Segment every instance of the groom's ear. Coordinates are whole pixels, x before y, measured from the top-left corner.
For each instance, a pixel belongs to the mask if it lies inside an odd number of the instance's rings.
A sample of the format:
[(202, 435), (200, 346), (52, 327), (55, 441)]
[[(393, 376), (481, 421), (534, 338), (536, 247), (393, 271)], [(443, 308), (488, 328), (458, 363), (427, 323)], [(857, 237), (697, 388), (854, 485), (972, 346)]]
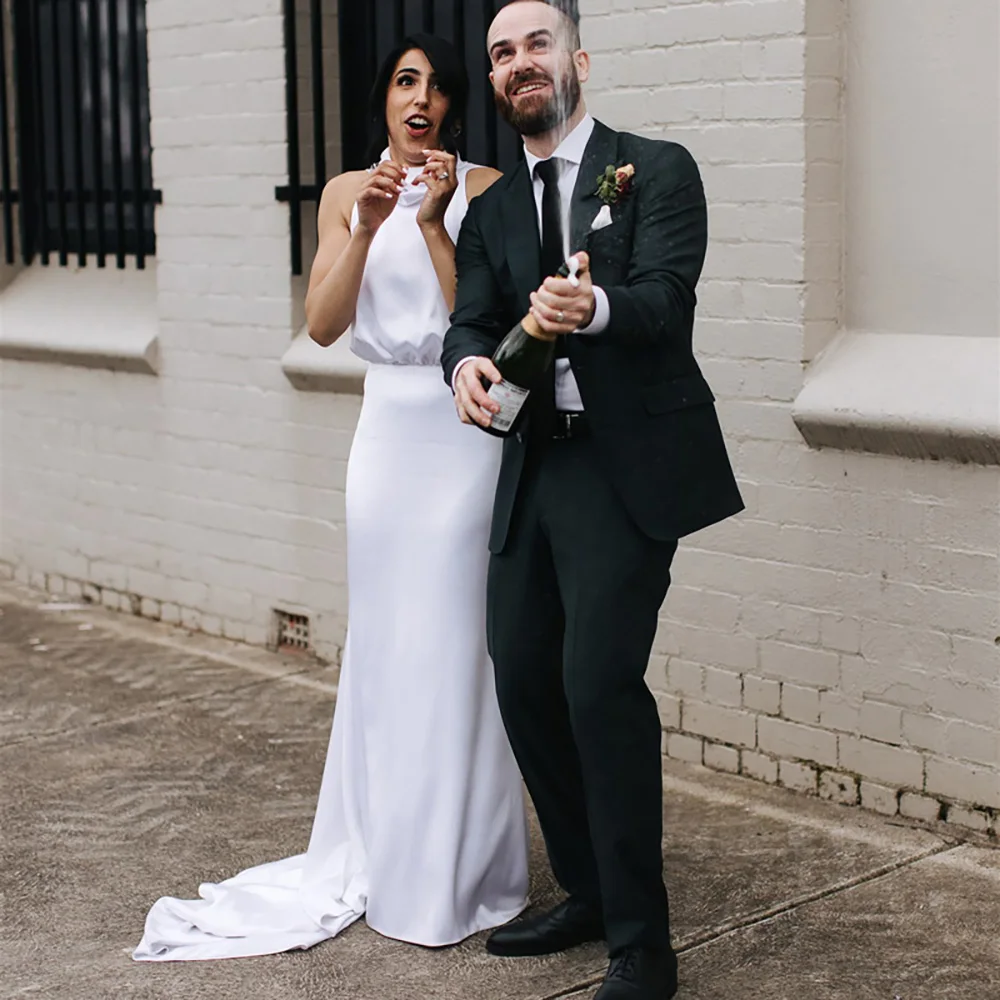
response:
[(579, 50), (573, 54), (573, 59), (578, 79), (581, 84), (587, 83), (589, 77), (591, 64), (589, 53), (583, 50)]

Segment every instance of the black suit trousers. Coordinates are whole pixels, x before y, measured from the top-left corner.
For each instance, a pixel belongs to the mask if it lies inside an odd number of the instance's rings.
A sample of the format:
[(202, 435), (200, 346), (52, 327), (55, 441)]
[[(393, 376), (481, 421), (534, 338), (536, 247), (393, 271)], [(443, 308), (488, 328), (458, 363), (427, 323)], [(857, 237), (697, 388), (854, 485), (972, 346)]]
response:
[(661, 730), (656, 705), (644, 679), (661, 604), (667, 592), (676, 542), (652, 540), (637, 529), (601, 468), (591, 439), (555, 440), (529, 450), (510, 533), (502, 552), (491, 557), (488, 587), (488, 641), (495, 666), (498, 697), (509, 739), (538, 813), (554, 874), (564, 890), (603, 909), (610, 953), (631, 945), (662, 949), (670, 945), (668, 899), (662, 876)]

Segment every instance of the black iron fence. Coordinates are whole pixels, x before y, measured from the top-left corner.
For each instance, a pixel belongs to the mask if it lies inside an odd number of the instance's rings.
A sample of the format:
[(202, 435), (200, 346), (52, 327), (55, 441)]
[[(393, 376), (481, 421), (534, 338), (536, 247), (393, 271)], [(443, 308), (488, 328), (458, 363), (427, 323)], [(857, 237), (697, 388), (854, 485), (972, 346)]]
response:
[[(454, 42), (468, 67), (472, 85), (468, 118), (459, 145), (464, 156), (476, 162), (508, 170), (519, 154), (518, 138), (497, 116), (488, 77), (489, 65), (486, 49), (486, 32), (501, 0), (340, 0), (338, 18), (339, 66), (326, 66), (324, 58), (329, 40), (324, 38), (324, 16), (328, 8), (328, 0), (308, 0), (307, 29), (303, 40), (299, 12), (303, 0), (284, 0), (289, 184), (276, 188), (277, 199), (289, 203), (291, 223), (291, 264), (294, 275), (303, 273), (302, 205), (317, 202), (327, 178), (326, 97), (330, 73), (340, 72), (341, 170), (365, 168), (365, 154), (368, 144), (367, 98), (380, 62), (404, 36), (414, 32), (431, 32)], [(310, 135), (302, 135), (301, 110), (306, 97), (311, 105)], [(312, 149), (311, 180), (305, 180), (301, 149), (308, 145)], [(303, 55), (308, 62), (309, 74), (300, 73), (299, 61)], [(300, 93), (305, 76), (311, 93)]]
[(0, 197), (5, 261), (14, 263), (18, 250), (25, 265), (38, 257), (46, 266), (54, 254), (62, 266), (74, 255), (81, 266), (92, 253), (101, 268), (112, 255), (120, 269), (131, 256), (139, 269), (155, 251), (154, 206), (161, 196), (152, 186), (145, 11), (145, 0), (5, 0), (0, 11)]

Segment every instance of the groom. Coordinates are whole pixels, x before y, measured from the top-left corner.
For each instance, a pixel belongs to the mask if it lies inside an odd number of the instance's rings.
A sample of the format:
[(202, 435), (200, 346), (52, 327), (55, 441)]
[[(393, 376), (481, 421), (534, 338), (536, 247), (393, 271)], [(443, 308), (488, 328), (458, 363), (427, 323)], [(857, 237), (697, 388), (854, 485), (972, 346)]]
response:
[[(691, 352), (696, 287), (706, 250), (706, 206), (697, 166), (682, 146), (612, 131), (589, 116), (580, 92), (591, 65), (579, 42), (578, 17), (566, 1), (516, 0), (501, 9), (487, 35), (497, 108), (524, 138), (525, 161), (471, 204), (457, 245), (458, 301), (443, 347), (443, 367), (463, 422), (487, 425), (495, 408), (480, 381), (500, 379), (489, 358), (506, 332), (530, 309), (543, 329), (559, 337), (553, 377), (530, 397), (525, 417), (505, 441), (490, 543), (488, 637), (504, 723), (540, 820), (554, 874), (569, 897), (551, 911), (499, 929), (487, 941), (491, 953), (510, 956), (547, 954), (592, 940), (606, 940), (612, 961), (597, 1000), (665, 1000), (677, 992), (677, 962), (671, 944), (667, 895), (662, 878), (662, 792), (659, 717), (644, 677), (678, 539), (743, 509), (707, 384)], [(589, 268), (577, 286), (553, 277), (567, 249), (589, 252)], [(598, 197), (599, 177), (612, 170)]]

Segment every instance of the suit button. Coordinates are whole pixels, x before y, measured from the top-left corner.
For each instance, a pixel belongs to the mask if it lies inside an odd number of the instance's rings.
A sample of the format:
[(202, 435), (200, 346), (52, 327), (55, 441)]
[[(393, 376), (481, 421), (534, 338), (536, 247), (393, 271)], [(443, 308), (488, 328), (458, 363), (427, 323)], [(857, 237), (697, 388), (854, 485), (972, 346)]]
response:
[(524, 439), (523, 432), (517, 432), (515, 436), (518, 443), (522, 443), (523, 445)]

